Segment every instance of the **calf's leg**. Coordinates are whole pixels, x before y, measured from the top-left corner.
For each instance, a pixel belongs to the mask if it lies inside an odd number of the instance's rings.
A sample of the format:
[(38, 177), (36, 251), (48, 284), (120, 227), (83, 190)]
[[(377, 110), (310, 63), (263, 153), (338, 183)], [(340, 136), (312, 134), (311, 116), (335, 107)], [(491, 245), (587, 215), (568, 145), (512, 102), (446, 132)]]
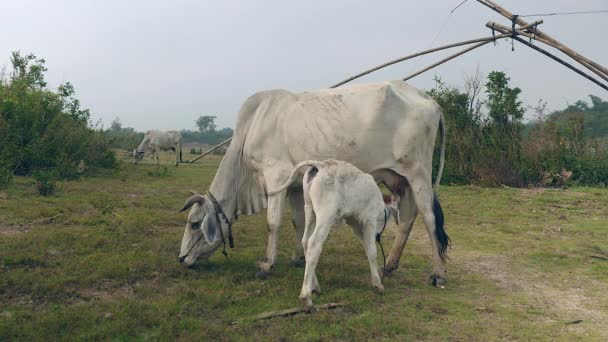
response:
[(333, 222), (330, 217), (317, 217), (317, 222), (313, 233), (312, 233), (305, 246), (306, 265), (302, 289), (299, 297), (305, 308), (309, 310), (312, 309), (312, 300), (311, 295), (314, 288), (316, 276), (316, 268), (322, 249), (323, 244), (327, 238)]

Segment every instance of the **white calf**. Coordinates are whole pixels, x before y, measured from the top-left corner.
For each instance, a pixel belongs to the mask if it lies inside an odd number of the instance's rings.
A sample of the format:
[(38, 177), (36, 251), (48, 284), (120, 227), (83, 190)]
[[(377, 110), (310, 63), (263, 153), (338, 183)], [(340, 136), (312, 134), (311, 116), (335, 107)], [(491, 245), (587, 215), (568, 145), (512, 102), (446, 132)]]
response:
[(345, 222), (350, 225), (355, 233), (362, 241), (368, 260), (371, 272), (371, 280), (373, 287), (382, 293), (383, 288), (376, 261), (377, 255), (375, 241), (375, 236), (383, 231), (390, 215), (394, 217), (397, 224), (399, 220), (399, 212), (394, 202), (388, 205), (384, 203), (383, 196), (371, 175), (364, 173), (353, 165), (347, 162), (332, 160), (324, 161), (303, 161), (294, 167), (287, 182), (278, 189), (268, 193), (269, 196), (285, 190), (297, 177), (301, 168), (308, 167), (303, 180), (303, 188), (305, 208), (305, 231), (302, 241), (306, 262), (305, 274), (300, 298), (307, 309), (312, 308), (311, 292), (320, 292), (320, 288), (315, 271), (323, 245), (333, 225)]

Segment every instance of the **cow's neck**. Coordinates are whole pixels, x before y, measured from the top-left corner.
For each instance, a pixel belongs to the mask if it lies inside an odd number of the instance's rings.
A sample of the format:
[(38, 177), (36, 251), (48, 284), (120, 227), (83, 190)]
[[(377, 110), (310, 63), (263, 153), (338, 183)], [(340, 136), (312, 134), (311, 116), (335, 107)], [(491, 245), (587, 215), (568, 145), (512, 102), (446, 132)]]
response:
[(209, 189), (221, 207), (227, 217), (231, 222), (235, 221), (236, 217), (238, 198), (239, 171), (239, 166), (240, 154), (229, 149), (222, 161), (214, 179)]

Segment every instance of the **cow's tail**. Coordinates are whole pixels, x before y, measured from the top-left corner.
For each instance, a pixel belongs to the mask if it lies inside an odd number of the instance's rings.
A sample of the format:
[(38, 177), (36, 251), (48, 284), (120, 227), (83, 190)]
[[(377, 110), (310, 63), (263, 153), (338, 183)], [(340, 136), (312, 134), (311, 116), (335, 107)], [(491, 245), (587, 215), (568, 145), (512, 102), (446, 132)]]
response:
[(445, 146), (446, 140), (445, 135), (446, 137), (444, 118), (442, 113), (440, 113), (439, 130), (440, 137), (441, 141), (440, 154), (440, 159), (434, 186), (434, 193), (438, 195), (438, 192), (445, 161)]
[(182, 150), (183, 139), (180, 132), (179, 141), (179, 161), (181, 162), (183, 161)]
[(444, 228), (444, 216), (443, 211), (440, 204), (437, 193), (434, 193), (433, 200), (433, 211), (435, 218), (435, 233), (437, 240), (439, 244), (439, 255), (444, 261), (447, 257), (447, 253), (450, 243), (450, 239), (446, 232)]
[(322, 162), (310, 160), (306, 160), (308, 161), (303, 161), (295, 165), (291, 172), (289, 177), (287, 181), (282, 185), (278, 188), (267, 192), (267, 196), (272, 196), (277, 194), (287, 189), (295, 180), (299, 173), (300, 169), (307, 166), (310, 167), (314, 167), (318, 168), (322, 166)]
[(439, 244), (439, 255), (444, 261), (447, 257), (447, 253), (450, 243), (450, 239), (444, 228), (444, 215), (439, 201), (438, 192), (445, 161), (445, 154), (446, 132), (444, 118), (442, 113), (440, 113), (439, 132), (441, 140), (440, 155), (440, 159), (434, 186), (433, 201), (433, 210), (435, 218), (436, 227), (435, 232), (436, 237)]

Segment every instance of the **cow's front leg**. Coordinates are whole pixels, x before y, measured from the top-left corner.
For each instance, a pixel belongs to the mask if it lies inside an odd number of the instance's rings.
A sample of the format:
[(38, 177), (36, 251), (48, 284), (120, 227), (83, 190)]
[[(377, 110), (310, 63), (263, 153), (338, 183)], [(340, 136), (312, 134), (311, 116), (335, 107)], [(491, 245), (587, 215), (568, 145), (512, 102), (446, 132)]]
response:
[(155, 160), (156, 158), (157, 169), (161, 168), (160, 167), (160, 149), (157, 147), (155, 147), (154, 154)]
[(269, 275), (275, 263), (278, 251), (278, 244), (280, 220), (285, 200), (285, 192), (268, 198), (267, 218), (268, 224), (268, 234), (269, 232), (267, 250), (265, 259), (259, 263), (259, 267), (255, 277), (262, 278), (262, 279)]

